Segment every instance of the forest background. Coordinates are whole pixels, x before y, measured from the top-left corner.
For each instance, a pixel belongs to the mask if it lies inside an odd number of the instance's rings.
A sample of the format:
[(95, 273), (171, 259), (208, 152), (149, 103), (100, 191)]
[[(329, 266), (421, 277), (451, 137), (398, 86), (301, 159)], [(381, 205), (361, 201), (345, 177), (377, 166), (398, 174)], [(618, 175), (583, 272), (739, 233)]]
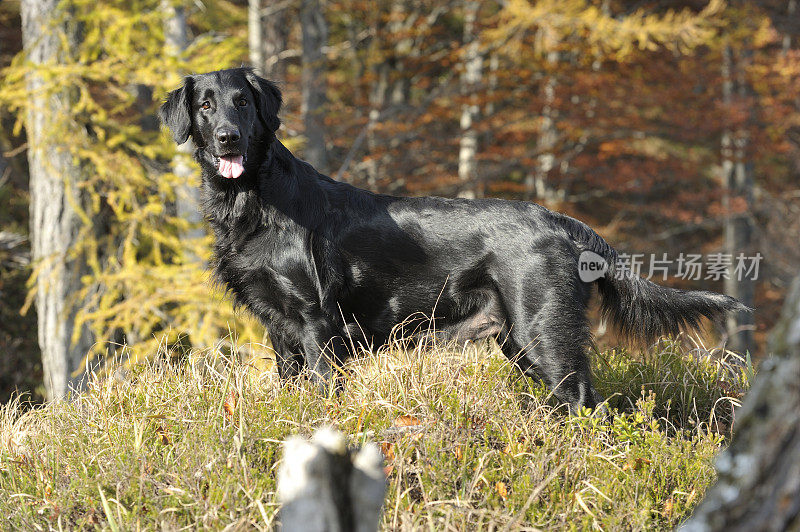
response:
[[(278, 83), (285, 96), (279, 137), (299, 155), (333, 177), (380, 193), (530, 199), (588, 222), (623, 254), (643, 254), (642, 273), (647, 276), (651, 257), (666, 261), (667, 279), (656, 269), (655, 280), (672, 286), (729, 292), (757, 310), (732, 318), (725, 334), (710, 336), (756, 358), (767, 355), (766, 340), (800, 262), (800, 21), (796, 0), (705, 2), (582, 0), (549, 1), (309, 0), (258, 1), (84, 0), (2, 0), (0, 14), (0, 401), (16, 390), (31, 392), (33, 399), (62, 396), (69, 386), (81, 386), (81, 370), (111, 353), (140, 359), (160, 350), (179, 355), (188, 349), (231, 344), (257, 359), (271, 358), (267, 334), (243, 312), (235, 312), (207, 274), (211, 242), (197, 210), (197, 173), (186, 145), (177, 149), (155, 119), (155, 109), (186, 74), (248, 64)], [(757, 278), (738, 276), (736, 257), (761, 257)], [(691, 279), (679, 258), (702, 254), (705, 270)], [(599, 342), (613, 345), (614, 335), (600, 327), (594, 331)]]

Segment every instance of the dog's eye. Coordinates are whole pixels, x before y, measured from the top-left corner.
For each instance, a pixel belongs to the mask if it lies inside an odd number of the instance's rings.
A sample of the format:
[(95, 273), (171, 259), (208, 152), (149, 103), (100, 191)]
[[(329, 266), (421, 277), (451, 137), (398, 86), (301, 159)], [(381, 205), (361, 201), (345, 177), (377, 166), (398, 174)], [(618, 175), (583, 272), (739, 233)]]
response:
[(248, 102), (247, 101), (245, 98), (241, 98), (238, 102), (238, 105), (242, 107), (247, 105)]
[(210, 109), (211, 107), (211, 105), (209, 101), (203, 101), (201, 105), (201, 109), (206, 110)]

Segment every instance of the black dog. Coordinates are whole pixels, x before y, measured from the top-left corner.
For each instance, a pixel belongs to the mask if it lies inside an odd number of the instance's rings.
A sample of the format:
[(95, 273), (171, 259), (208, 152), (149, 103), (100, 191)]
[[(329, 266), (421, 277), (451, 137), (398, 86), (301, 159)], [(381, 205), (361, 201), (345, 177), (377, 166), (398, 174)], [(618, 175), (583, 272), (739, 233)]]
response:
[[(412, 315), (427, 314), (441, 334), (459, 341), (496, 337), (505, 355), (529, 375), (541, 377), (569, 407), (593, 406), (600, 400), (592, 385), (586, 351), (591, 339), (586, 312), (593, 284), (597, 284), (606, 316), (627, 336), (648, 340), (697, 326), (703, 316), (717, 321), (728, 312), (747, 308), (731, 297), (710, 292), (684, 291), (659, 286), (616, 267), (617, 252), (588, 226), (569, 217), (523, 201), (446, 199), (434, 197), (404, 198), (376, 194), (334, 181), (295, 157), (276, 138), (282, 97), (275, 85), (242, 68), (187, 77), (183, 87), (171, 92), (158, 113), (179, 144), (192, 137), (197, 147), (195, 155), (201, 166), (204, 211), (215, 233), (216, 275), (233, 294), (236, 303), (248, 307), (269, 330), (281, 379), (297, 374), (305, 363), (315, 380), (324, 385), (332, 375), (332, 365), (343, 362), (353, 338), (372, 346), (386, 342), (394, 326)], [(594, 282), (583, 282), (579, 275), (579, 256), (588, 250), (600, 256), (608, 269)]]

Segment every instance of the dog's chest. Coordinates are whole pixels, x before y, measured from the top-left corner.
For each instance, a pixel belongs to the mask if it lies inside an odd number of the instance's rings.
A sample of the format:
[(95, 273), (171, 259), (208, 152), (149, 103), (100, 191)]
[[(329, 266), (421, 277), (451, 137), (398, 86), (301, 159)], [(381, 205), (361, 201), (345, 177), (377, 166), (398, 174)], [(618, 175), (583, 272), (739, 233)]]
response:
[(305, 240), (291, 221), (266, 216), (257, 222), (242, 218), (224, 221), (211, 221), (215, 234), (216, 276), (232, 294), (237, 305), (246, 307), (266, 325), (276, 325), (290, 329), (299, 328), (304, 321), (320, 307), (315, 270), (308, 260), (309, 255), (303, 247)]

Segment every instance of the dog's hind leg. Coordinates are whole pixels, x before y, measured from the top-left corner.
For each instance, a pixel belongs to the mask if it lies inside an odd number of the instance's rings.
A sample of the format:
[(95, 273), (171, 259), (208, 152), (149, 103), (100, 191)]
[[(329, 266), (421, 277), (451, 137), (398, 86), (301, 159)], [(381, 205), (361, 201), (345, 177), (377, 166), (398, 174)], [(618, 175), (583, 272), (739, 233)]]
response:
[[(580, 407), (594, 408), (600, 399), (592, 384), (590, 368), (587, 352), (590, 341), (590, 333), (587, 319), (582, 308), (547, 308), (546, 304), (535, 321), (519, 339), (520, 333), (515, 338), (523, 345), (529, 345), (526, 351), (526, 357), (539, 376), (543, 379), (559, 401), (567, 404), (573, 414)], [(524, 327), (520, 327), (517, 332), (523, 332)]]
[(522, 351), (525, 360), (520, 359), (517, 363), (527, 375), (538, 375), (552, 391), (559, 401), (567, 404), (573, 413), (582, 407), (594, 408), (600, 398), (592, 385), (590, 367), (587, 354), (591, 341), (591, 334), (586, 313), (591, 294), (591, 285), (582, 282), (578, 276), (578, 256), (573, 243), (555, 236), (539, 243), (532, 254), (518, 262), (511, 260), (498, 270), (497, 284), (509, 328), (509, 340), (506, 355), (513, 359)]
[(576, 412), (579, 407), (593, 408), (601, 399), (592, 385), (589, 362), (587, 352), (591, 337), (584, 306), (579, 299), (559, 300), (558, 294), (548, 294), (547, 301), (539, 309), (519, 307), (520, 312), (513, 316), (511, 330), (499, 336), (498, 341), (505, 356), (514, 362), (526, 376), (543, 380), (559, 401), (568, 405), (571, 412)]

